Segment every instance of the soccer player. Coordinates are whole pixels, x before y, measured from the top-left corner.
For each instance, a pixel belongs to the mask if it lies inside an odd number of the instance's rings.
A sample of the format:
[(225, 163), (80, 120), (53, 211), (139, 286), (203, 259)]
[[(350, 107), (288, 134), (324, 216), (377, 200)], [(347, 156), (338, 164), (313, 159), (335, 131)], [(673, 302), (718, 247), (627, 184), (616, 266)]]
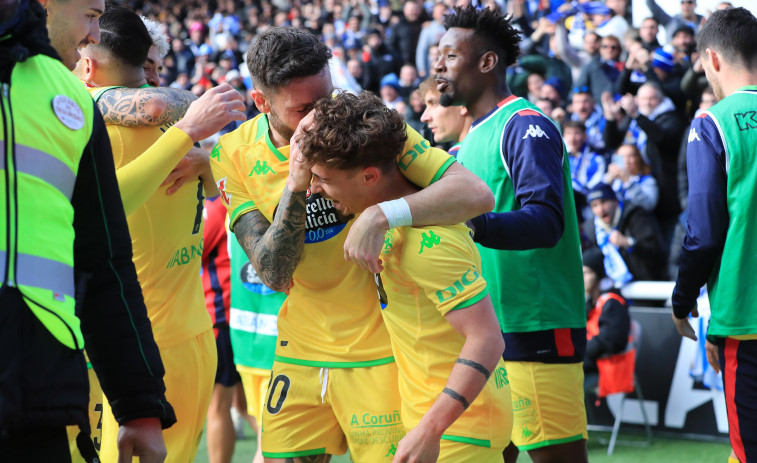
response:
[(439, 104), (440, 93), (436, 88), (436, 79), (432, 76), (423, 81), (419, 86), (420, 95), (426, 106), (420, 120), (428, 125), (434, 136), (434, 141), (438, 144), (452, 142), (453, 146), (448, 150), (449, 154), (456, 156), (463, 139), (468, 132), (472, 123), (472, 118), (468, 115), (466, 107), (445, 107)]
[(733, 451), (740, 462), (757, 462), (757, 328), (756, 291), (752, 276), (756, 269), (753, 257), (757, 251), (754, 236), (757, 226), (754, 210), (757, 205), (757, 166), (754, 161), (754, 148), (757, 143), (757, 123), (754, 117), (754, 109), (757, 104), (757, 50), (750, 38), (757, 37), (757, 18), (743, 7), (716, 11), (710, 16), (697, 37), (697, 44), (706, 76), (719, 102), (692, 121), (687, 144), (687, 167), (689, 179), (689, 215), (686, 236), (683, 243), (677, 282), (672, 297), (674, 321), (680, 334), (697, 340), (688, 320), (688, 315), (698, 316), (696, 302), (701, 286), (707, 283), (712, 316), (707, 331), (707, 359), (716, 371), (722, 370), (729, 423), (729, 435)]
[[(205, 307), (200, 274), (203, 228), (202, 216), (203, 206), (202, 183), (199, 179), (193, 184), (186, 184), (170, 197), (158, 186), (178, 160), (195, 142), (207, 137), (231, 120), (243, 119), (241, 97), (229, 86), (210, 90), (213, 104), (198, 116), (192, 104), (186, 117), (173, 126), (129, 128), (108, 125), (121, 192), (133, 243), (133, 258), (142, 287), (153, 332), (166, 368), (167, 397), (176, 404), (178, 424), (164, 433), (168, 455), (167, 461), (186, 462), (194, 458), (204, 423), (216, 371), (216, 348), (210, 320)], [(89, 91), (97, 98), (104, 86), (146, 86), (143, 68), (152, 40), (144, 25), (136, 14), (124, 8), (111, 6), (100, 19), (102, 34), (100, 43), (83, 49), (78, 71), (84, 80), (94, 86)], [(106, 462), (116, 461), (115, 438), (119, 429), (106, 406), (103, 418), (102, 460)], [(145, 151), (164, 133), (173, 141), (175, 155), (148, 156)]]
[[(401, 413), (407, 434), (398, 445), (394, 462), (502, 462), (502, 453), (510, 440), (507, 430), (512, 428), (512, 412), (507, 376), (501, 354), (505, 347), (485, 282), (480, 273), (480, 257), (466, 225), (459, 224), (454, 226), (398, 227), (387, 232), (382, 255), (384, 270), (375, 276), (383, 308), (380, 312), (388, 329), (399, 372), (399, 388), (402, 401)], [(400, 114), (384, 106), (376, 96), (366, 92), (357, 96), (347, 93), (320, 100), (315, 106), (314, 122), (297, 141), (313, 173), (312, 194), (319, 194), (333, 202), (337, 211), (345, 216), (357, 214), (370, 205), (386, 206), (387, 202), (419, 190), (400, 173), (396, 160), (407, 138), (404, 120)]]
[[(328, 454), (343, 454), (349, 445), (351, 457), (358, 462), (390, 461), (403, 431), (400, 421), (396, 370), (387, 331), (381, 320), (372, 274), (362, 269), (381, 270), (379, 256), (387, 229), (409, 224), (457, 223), (491, 205), (491, 196), (484, 184), (412, 130), (397, 162), (404, 176), (427, 189), (395, 201), (388, 218), (379, 206), (368, 207), (356, 221), (340, 216), (332, 203), (317, 194), (307, 194), (312, 174), (303, 163), (295, 145), (289, 146), (291, 137), (316, 100), (330, 95), (333, 89), (328, 64), (332, 52), (308, 31), (278, 26), (260, 34), (247, 53), (255, 90), (252, 94), (261, 115), (223, 136), (211, 155), (211, 167), (230, 214), (230, 224), (264, 284), (275, 290), (290, 292), (279, 313), (277, 350), (264, 415), (263, 454), (270, 461), (298, 460), (328, 461)], [(344, 257), (356, 262), (359, 266), (345, 264)]]
[[(440, 55), (434, 67), (442, 105), (465, 105), (474, 122), (458, 153), (458, 161), (486, 181), (497, 198), (494, 212), (474, 218), (472, 223), (481, 254), (484, 278), (489, 283), (492, 302), (498, 312), (506, 347), (504, 354), (511, 387), (514, 413), (512, 441), (521, 450), (527, 450), (534, 462), (561, 461), (574, 463), (586, 461), (586, 418), (584, 405), (582, 361), (586, 342), (586, 324), (578, 227), (572, 192), (569, 163), (559, 131), (551, 121), (526, 100), (512, 95), (506, 83), (506, 69), (518, 58), (520, 35), (507, 18), (489, 9), (478, 10), (471, 6), (457, 9), (444, 19), (447, 31), (440, 41)], [(506, 461), (515, 461), (517, 450), (511, 447), (506, 454)]]

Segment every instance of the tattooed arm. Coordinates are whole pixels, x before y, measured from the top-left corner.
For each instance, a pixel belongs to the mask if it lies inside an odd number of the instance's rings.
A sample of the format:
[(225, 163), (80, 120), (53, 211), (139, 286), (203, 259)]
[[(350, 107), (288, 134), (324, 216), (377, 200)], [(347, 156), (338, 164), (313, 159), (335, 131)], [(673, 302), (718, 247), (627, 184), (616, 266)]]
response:
[(287, 290), (290, 286), (290, 281), (304, 249), (306, 208), (305, 191), (293, 192), (285, 187), (272, 224), (267, 220), (260, 211), (256, 210), (246, 213), (239, 218), (234, 227), (234, 231), (238, 241), (245, 251), (251, 263), (263, 282), (273, 290), (282, 292)]
[(187, 91), (173, 88), (120, 88), (107, 89), (102, 95), (97, 102), (106, 124), (129, 127), (142, 126), (158, 126), (177, 121), (183, 116), (189, 106), (196, 98), (193, 94)]

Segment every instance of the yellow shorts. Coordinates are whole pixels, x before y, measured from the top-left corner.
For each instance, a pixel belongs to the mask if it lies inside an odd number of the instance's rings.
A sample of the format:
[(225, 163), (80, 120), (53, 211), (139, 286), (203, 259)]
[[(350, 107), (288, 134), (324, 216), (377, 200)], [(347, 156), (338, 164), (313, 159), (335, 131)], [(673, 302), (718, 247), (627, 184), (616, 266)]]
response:
[(534, 362), (521, 362), (505, 361), (510, 383), (514, 416), (512, 442), (522, 451), (587, 439), (587, 425), (583, 386), (583, 368), (581, 363), (561, 364), (549, 364)]
[(267, 370), (248, 367), (237, 365), (236, 368), (241, 378), (247, 405), (247, 413), (256, 419), (259, 424), (261, 421), (263, 404), (266, 393), (271, 377), (271, 370)]
[[(162, 432), (167, 452), (166, 463), (185, 463), (193, 461), (199, 445), (213, 388), (217, 366), (217, 353), (214, 332), (210, 329), (193, 338), (165, 347), (159, 346), (165, 370), (166, 397), (174, 409), (178, 422)], [(107, 403), (103, 417), (103, 440), (100, 460), (105, 463), (114, 463), (118, 461), (117, 438), (119, 428)]]
[(404, 435), (404, 430), (400, 417), (400, 402), (397, 378), (397, 369), (394, 363), (377, 366), (354, 368), (322, 368), (274, 362), (273, 371), (264, 406), (262, 424), (262, 447), (264, 456), (270, 458), (288, 458), (324, 454), (341, 455), (349, 448), (351, 459), (357, 463), (391, 462), (396, 451), (396, 445)]
[(436, 463), (503, 463), (503, 448), (491, 448), (442, 439), (440, 447), (440, 456)]
[[(96, 450), (100, 452), (102, 433), (103, 395), (100, 384), (94, 371), (88, 363), (88, 375), (90, 392), (90, 396), (88, 410), (91, 432), (91, 436)], [(76, 442), (76, 438), (80, 431), (79, 426), (67, 426), (67, 431), (72, 460), (72, 463), (84, 463), (85, 461), (78, 449)]]

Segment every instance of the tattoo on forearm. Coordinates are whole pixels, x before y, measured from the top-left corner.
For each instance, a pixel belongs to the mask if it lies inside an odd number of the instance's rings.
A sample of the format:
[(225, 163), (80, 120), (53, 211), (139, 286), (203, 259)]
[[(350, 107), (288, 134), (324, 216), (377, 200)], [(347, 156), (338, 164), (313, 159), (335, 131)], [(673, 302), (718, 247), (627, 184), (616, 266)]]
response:
[(482, 364), (471, 360), (462, 358), (458, 358), (455, 362), (469, 367), (470, 367), (480, 372), (488, 380), (491, 374), (491, 372), (485, 368)]
[[(183, 116), (190, 104), (195, 98), (191, 93), (179, 89), (169, 88), (152, 88), (146, 89), (124, 88), (116, 88), (105, 91), (98, 101), (98, 105), (106, 124), (117, 125), (128, 127), (145, 126), (158, 126), (175, 122)], [(167, 109), (157, 116), (153, 116), (148, 110), (148, 104), (152, 99), (160, 96), (167, 104)]]
[(245, 250), (258, 274), (264, 283), (273, 289), (281, 291), (287, 289), (295, 269), (298, 264), (304, 250), (306, 209), (305, 192), (292, 193), (286, 188), (280, 201), (273, 223), (269, 223), (259, 211), (254, 211), (243, 215), (237, 222), (234, 230), (240, 244)]
[(464, 409), (467, 409), (470, 405), (468, 401), (460, 394), (452, 389), (448, 388), (445, 387), (442, 392), (446, 394), (455, 400), (459, 401), (462, 405)]
[(302, 456), (294, 458), (286, 458), (284, 463), (329, 463), (331, 459), (331, 455), (327, 454), (321, 454), (323, 455)]

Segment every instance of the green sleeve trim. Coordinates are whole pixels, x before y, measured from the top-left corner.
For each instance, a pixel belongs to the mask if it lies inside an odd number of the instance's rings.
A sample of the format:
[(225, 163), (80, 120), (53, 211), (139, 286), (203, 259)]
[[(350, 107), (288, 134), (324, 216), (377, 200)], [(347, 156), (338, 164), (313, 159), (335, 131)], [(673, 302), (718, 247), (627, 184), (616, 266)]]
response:
[(100, 89), (92, 95), (94, 101), (97, 102), (102, 95), (109, 90), (117, 88), (127, 88), (123, 86), (110, 86), (108, 87), (104, 87)]
[(443, 440), (458, 442), (477, 446), (482, 447), (491, 448), (491, 441), (489, 440), (478, 439), (459, 436), (455, 436), (451, 435), (443, 434), (441, 438)]
[(456, 162), (455, 158), (451, 157), (438, 169), (438, 171), (437, 172), (431, 180), (429, 184), (429, 185), (432, 184), (440, 179), (444, 173), (452, 164)]
[(234, 231), (233, 229), (234, 225), (237, 220), (243, 213), (248, 212), (256, 207), (254, 201), (248, 201), (235, 208), (230, 217), (229, 223), (229, 227), (232, 232)]
[(308, 450), (296, 452), (286, 452), (276, 453), (262, 452), (263, 456), (267, 458), (293, 458), (307, 456), (321, 455), (326, 454), (326, 448)]
[(293, 364), (302, 366), (334, 368), (353, 368), (378, 366), (393, 363), (395, 360), (393, 356), (369, 361), (357, 362), (337, 362), (315, 361), (299, 359), (275, 355), (274, 360), (282, 363)]
[(449, 311), (457, 310), (472, 306), (483, 299), (489, 294), (488, 287), (485, 287), (482, 291), (470, 298), (462, 302)]
[(520, 451), (526, 451), (539, 448), (567, 443), (585, 439), (586, 438), (582, 433), (577, 435), (561, 439), (548, 440), (529, 445), (521, 446), (517, 446)]
[(86, 363), (87, 369), (91, 369), (93, 368), (91, 362), (88, 362)]

